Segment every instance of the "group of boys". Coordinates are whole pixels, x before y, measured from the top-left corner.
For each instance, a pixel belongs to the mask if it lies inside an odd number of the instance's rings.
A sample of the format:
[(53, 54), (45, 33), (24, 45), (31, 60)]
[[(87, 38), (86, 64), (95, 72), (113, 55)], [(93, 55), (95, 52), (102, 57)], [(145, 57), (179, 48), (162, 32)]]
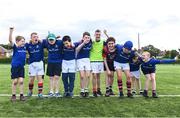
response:
[(148, 97), (148, 90), (149, 80), (153, 81), (152, 88), (153, 93), (152, 96), (157, 97), (156, 91), (155, 74), (155, 65), (159, 63), (170, 63), (176, 60), (158, 60), (150, 58), (150, 54), (147, 52), (145, 52), (140, 55), (136, 52), (132, 50), (133, 44), (131, 41), (126, 41), (123, 46), (115, 43), (115, 38), (108, 36), (106, 31), (104, 31), (105, 35), (107, 36), (107, 40), (103, 40), (101, 37), (101, 31), (96, 29), (95, 34), (95, 38), (96, 39), (92, 40), (89, 32), (84, 32), (82, 38), (79, 42), (73, 43), (72, 44), (71, 37), (67, 35), (62, 38), (62, 40), (58, 40), (58, 37), (51, 33), (48, 34), (47, 38), (43, 40), (39, 40), (38, 34), (34, 32), (31, 35), (31, 39), (29, 43), (25, 43), (25, 38), (21, 36), (16, 36), (14, 44), (12, 40), (12, 36), (14, 28), (10, 28), (9, 39), (10, 44), (13, 48), (13, 53), (11, 67), (12, 89), (12, 95), (11, 100), (16, 102), (16, 88), (18, 83), (20, 87), (20, 100), (22, 101), (26, 100), (23, 94), (23, 89), (24, 67), (26, 59), (26, 50), (29, 56), (28, 60), (29, 68), (29, 89), (28, 96), (32, 96), (33, 92), (35, 77), (38, 81), (38, 97), (43, 99), (43, 94), (44, 58), (44, 48), (46, 48), (48, 52), (47, 69), (47, 74), (50, 80), (49, 83), (49, 97), (62, 97), (59, 91), (59, 79), (62, 72), (62, 78), (64, 86), (64, 97), (73, 97), (74, 84), (76, 71), (79, 71), (80, 77), (80, 85), (81, 89), (80, 93), (80, 97), (84, 98), (89, 97), (89, 86), (90, 76), (92, 72), (93, 97), (95, 97), (103, 95), (100, 88), (100, 74), (105, 71), (106, 83), (106, 91), (105, 96), (109, 96), (114, 95), (112, 88), (114, 77), (115, 70), (117, 74), (117, 80), (119, 91), (119, 97), (124, 97), (123, 90), (122, 73), (124, 72), (126, 77), (127, 93), (127, 97), (133, 97), (131, 90), (131, 78), (134, 77), (139, 79), (139, 68), (141, 64), (142, 70), (146, 77), (145, 89), (142, 93), (144, 97)]

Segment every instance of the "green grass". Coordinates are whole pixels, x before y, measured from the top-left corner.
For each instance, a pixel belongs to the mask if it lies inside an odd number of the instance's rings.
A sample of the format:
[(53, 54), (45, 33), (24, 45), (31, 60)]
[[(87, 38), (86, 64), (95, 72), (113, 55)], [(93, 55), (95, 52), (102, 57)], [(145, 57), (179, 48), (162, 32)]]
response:
[[(92, 117), (134, 117), (180, 117), (180, 97), (161, 97), (157, 99), (148, 98), (148, 99), (141, 97), (131, 99), (129, 98), (120, 99), (116, 97), (112, 97), (108, 98), (104, 97), (84, 99), (81, 99), (77, 97), (73, 99), (64, 98), (58, 99), (53, 98), (40, 100), (35, 97), (30, 98), (25, 102), (20, 102), (18, 101), (14, 103), (10, 102), (10, 97), (0, 97), (0, 117), (54, 117), (87, 117), (85, 116)], [(175, 95), (180, 94), (180, 65), (157, 65), (157, 76), (156, 74), (157, 81), (157, 91), (159, 95)], [(10, 65), (0, 64), (0, 94), (11, 94)], [(75, 94), (79, 94), (80, 87), (78, 73), (76, 76), (75, 86), (74, 90)], [(48, 84), (49, 80), (46, 75), (45, 79), (44, 94), (48, 93)], [(27, 65), (26, 68), (26, 76), (24, 86), (25, 84), (25, 93), (27, 93), (28, 88), (28, 84)], [(102, 74), (101, 79), (101, 87), (104, 93), (105, 91), (105, 86), (104, 77)], [(113, 88), (116, 94), (118, 93), (116, 78), (115, 80)], [(141, 78), (142, 82), (142, 86), (144, 86), (144, 77), (142, 74)], [(62, 94), (63, 88), (62, 81), (60, 81), (61, 85), (60, 90)], [(35, 91), (34, 89), (35, 95), (37, 92), (37, 85), (35, 85)], [(126, 91), (125, 82), (125, 77), (124, 80), (124, 92)]]

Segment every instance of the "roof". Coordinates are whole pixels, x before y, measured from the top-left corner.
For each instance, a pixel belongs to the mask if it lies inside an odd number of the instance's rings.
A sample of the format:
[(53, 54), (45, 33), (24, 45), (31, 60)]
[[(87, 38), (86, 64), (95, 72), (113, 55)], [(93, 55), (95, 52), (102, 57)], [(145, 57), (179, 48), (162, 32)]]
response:
[(8, 50), (1, 46), (0, 47), (0, 52), (3, 52), (10, 53), (11, 51), (12, 50)]

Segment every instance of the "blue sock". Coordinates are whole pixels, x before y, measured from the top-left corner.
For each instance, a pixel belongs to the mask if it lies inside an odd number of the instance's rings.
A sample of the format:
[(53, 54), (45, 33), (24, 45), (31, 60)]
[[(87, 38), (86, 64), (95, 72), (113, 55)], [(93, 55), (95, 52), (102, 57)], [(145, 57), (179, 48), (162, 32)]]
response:
[(62, 78), (64, 86), (64, 91), (67, 92), (68, 92), (68, 73), (62, 73)]
[(72, 92), (73, 92), (74, 86), (75, 77), (75, 73), (69, 73), (69, 91)]

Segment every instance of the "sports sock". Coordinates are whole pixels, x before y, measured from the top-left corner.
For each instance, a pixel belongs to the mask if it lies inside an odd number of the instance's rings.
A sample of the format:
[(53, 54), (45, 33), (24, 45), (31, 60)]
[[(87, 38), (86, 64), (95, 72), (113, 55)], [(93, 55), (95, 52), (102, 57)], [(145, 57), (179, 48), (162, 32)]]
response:
[(38, 83), (38, 94), (42, 93), (43, 87), (43, 83)]
[(119, 92), (122, 92), (123, 86), (122, 80), (118, 80), (118, 84)]
[(34, 84), (29, 84), (29, 90), (32, 91), (33, 89)]
[(127, 87), (127, 92), (130, 93), (131, 93), (131, 81), (127, 81), (126, 83)]

